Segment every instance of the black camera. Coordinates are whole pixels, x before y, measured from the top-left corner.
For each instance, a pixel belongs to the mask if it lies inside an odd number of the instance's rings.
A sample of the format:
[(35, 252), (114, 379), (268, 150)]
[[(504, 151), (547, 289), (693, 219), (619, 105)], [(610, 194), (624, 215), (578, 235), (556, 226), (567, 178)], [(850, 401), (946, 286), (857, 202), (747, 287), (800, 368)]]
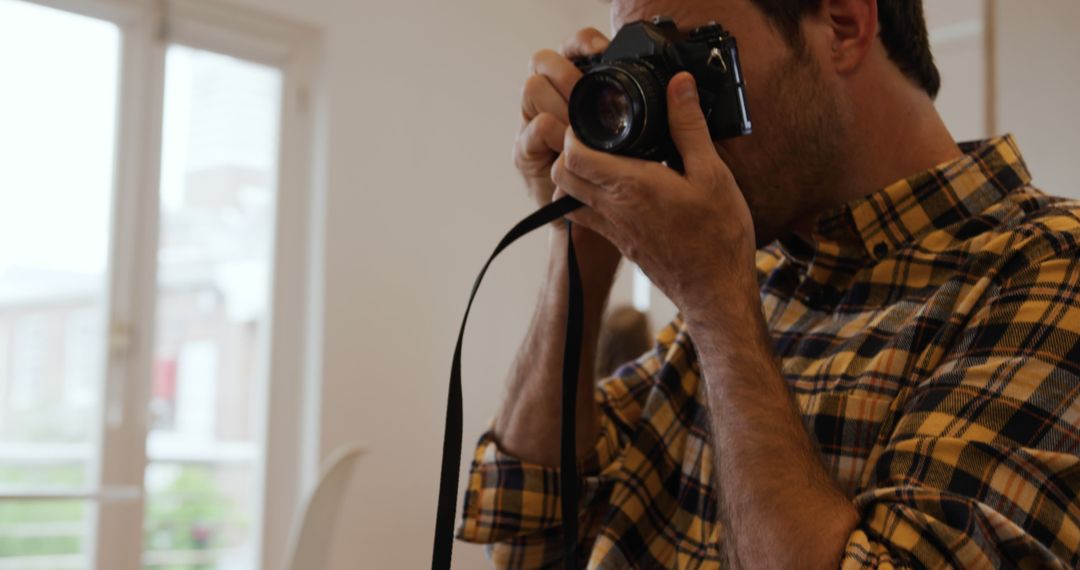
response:
[(572, 92), (569, 102), (570, 123), (577, 137), (589, 147), (603, 151), (650, 160), (661, 161), (681, 170), (681, 161), (669, 133), (666, 90), (669, 82), (678, 72), (689, 71), (696, 80), (701, 106), (712, 138), (716, 140), (749, 134), (751, 130), (736, 39), (718, 24), (711, 23), (688, 32), (680, 32), (671, 18), (657, 17), (650, 21), (629, 23), (618, 32), (604, 53), (574, 62), (584, 73)]

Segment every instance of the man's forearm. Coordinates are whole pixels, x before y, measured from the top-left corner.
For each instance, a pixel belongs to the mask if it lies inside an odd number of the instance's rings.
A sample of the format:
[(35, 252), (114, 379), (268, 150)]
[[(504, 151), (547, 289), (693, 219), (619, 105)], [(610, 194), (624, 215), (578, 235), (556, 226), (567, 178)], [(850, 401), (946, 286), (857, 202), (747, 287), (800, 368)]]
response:
[(687, 323), (697, 348), (706, 386), (720, 487), (728, 557), (733, 568), (837, 568), (846, 541), (857, 521), (857, 512), (822, 465), (816, 446), (807, 432), (797, 406), (775, 362), (769, 339), (756, 302), (708, 313)]
[[(566, 232), (557, 230), (554, 234), (546, 284), (542, 293), (527, 336), (519, 350), (510, 374), (506, 393), (495, 422), (495, 437), (503, 450), (527, 462), (558, 467), (560, 456), (561, 399), (561, 384), (568, 295), (567, 288)], [(584, 328), (577, 400), (577, 455), (580, 460), (591, 450), (597, 439), (599, 426), (597, 406), (594, 399), (595, 389), (594, 366), (600, 323), (618, 262), (613, 265), (599, 267), (582, 264), (581, 269), (585, 300)]]

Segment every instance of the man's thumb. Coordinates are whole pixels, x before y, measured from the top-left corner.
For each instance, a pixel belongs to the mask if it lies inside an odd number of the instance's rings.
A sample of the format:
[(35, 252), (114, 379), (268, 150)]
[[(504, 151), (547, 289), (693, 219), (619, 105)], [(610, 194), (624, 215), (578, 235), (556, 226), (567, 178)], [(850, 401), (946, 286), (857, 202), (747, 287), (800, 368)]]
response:
[(692, 163), (697, 163), (716, 155), (700, 104), (696, 83), (692, 75), (686, 72), (681, 72), (672, 79), (668, 87), (668, 103), (669, 125), (671, 136), (688, 172), (693, 168)]

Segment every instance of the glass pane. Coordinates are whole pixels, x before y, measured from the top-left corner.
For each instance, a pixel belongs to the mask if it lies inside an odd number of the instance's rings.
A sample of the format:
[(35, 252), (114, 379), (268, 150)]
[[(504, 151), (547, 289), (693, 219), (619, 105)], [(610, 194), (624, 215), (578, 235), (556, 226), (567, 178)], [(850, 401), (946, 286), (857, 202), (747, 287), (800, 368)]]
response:
[(254, 568), (250, 548), (250, 533), (255, 530), (253, 515), (255, 508), (256, 490), (251, 483), (256, 475), (254, 466), (249, 463), (216, 463), (204, 464), (156, 462), (149, 467), (147, 474), (147, 486), (153, 499), (148, 506), (145, 523), (145, 543), (148, 549), (144, 564), (146, 568), (167, 569)]
[[(96, 483), (89, 469), (96, 462), (105, 350), (104, 318), (112, 194), (120, 35), (116, 25), (15, 0), (0, 0), (0, 247), (0, 493), (84, 489)], [(85, 568), (84, 545), (89, 540), (84, 503), (0, 502), (0, 568)]]
[(165, 114), (163, 141), (157, 330), (152, 390), (145, 548), (146, 567), (177, 569), (254, 569), (255, 493), (261, 486), (262, 435), (258, 432), (262, 414), (273, 239), (281, 81), (281, 71), (215, 53), (173, 45), (167, 52)]
[(27, 569), (71, 570), (87, 568), (84, 553), (87, 539), (85, 531), (88, 508), (84, 501), (58, 501), (36, 502), (15, 501), (0, 503), (0, 569)]

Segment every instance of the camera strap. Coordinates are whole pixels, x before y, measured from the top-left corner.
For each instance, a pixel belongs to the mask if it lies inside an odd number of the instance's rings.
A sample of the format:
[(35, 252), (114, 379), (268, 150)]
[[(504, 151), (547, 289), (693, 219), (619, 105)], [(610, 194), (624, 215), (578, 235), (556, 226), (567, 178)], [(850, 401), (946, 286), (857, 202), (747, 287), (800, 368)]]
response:
[[(432, 561), (432, 570), (449, 570), (451, 566), (458, 482), (463, 433), (463, 406), (461, 372), (461, 354), (466, 323), (479, 287), (493, 260), (506, 248), (521, 237), (582, 207), (582, 203), (570, 196), (565, 196), (538, 210), (514, 226), (501, 240), (482, 268), (473, 285), (459, 332), (452, 361), (445, 425), (437, 516)], [(584, 319), (584, 304), (581, 280), (571, 233), (567, 248), (568, 270), (568, 308), (563, 363), (560, 452), (560, 482), (564, 545), (564, 567), (568, 570), (576, 569), (578, 538), (578, 507), (580, 482), (578, 478), (576, 460), (576, 403)], [(570, 221), (565, 222), (570, 233)]]

